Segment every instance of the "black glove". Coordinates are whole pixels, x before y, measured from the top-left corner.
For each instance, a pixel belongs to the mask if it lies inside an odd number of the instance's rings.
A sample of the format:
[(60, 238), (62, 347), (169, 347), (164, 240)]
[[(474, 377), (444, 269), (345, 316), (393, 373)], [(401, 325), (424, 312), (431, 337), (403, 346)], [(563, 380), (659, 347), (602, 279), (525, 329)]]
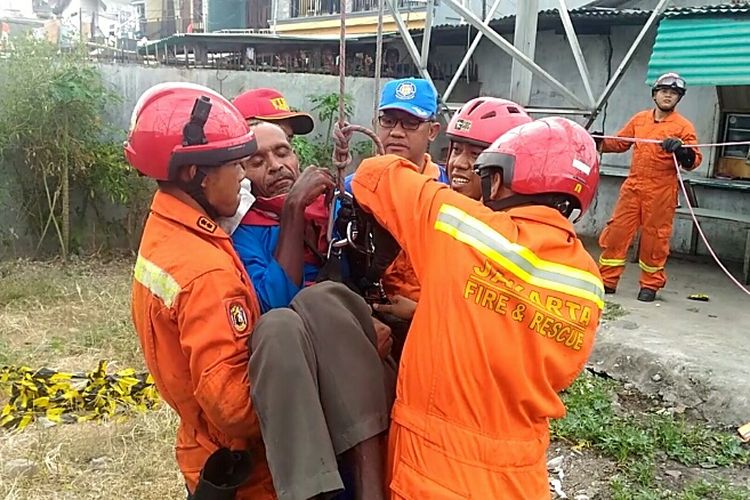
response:
[(692, 169), (695, 163), (696, 155), (694, 148), (690, 147), (683, 147), (683, 143), (679, 138), (665, 138), (661, 145), (664, 150), (669, 153), (673, 153), (681, 167), (688, 170)]
[[(603, 141), (604, 140), (600, 137), (592, 137), (596, 145), (598, 149), (599, 147)], [(605, 132), (601, 131), (589, 131), (590, 135), (595, 136), (603, 136)]]
[(681, 147), (674, 153), (681, 167), (687, 170), (692, 170), (694, 166), (696, 157), (695, 149), (691, 147)]
[(682, 148), (683, 142), (677, 138), (670, 137), (665, 139), (664, 139), (661, 145), (664, 150), (669, 153), (675, 153)]
[(209, 456), (200, 475), (199, 481), (195, 491), (190, 497), (191, 500), (230, 500), (235, 498), (237, 490), (249, 479), (251, 470), (251, 461), (249, 451), (231, 451), (225, 448), (220, 448)]

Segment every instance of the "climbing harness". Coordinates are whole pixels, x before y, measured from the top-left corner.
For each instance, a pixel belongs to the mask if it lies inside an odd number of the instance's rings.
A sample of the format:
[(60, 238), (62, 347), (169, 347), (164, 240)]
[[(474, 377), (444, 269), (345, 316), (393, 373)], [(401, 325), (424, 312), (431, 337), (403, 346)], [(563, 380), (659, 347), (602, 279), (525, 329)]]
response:
[[(750, 296), (750, 290), (742, 284), (733, 276), (719, 258), (712, 247), (704, 233), (690, 201), (677, 157), (673, 152), (672, 157), (679, 184), (687, 206), (694, 224), (709, 253), (720, 268), (733, 283), (742, 291), (746, 294)], [(625, 142), (636, 143), (662, 144), (661, 140), (624, 137), (595, 134), (591, 136), (596, 139), (611, 139)], [(719, 147), (728, 146), (750, 145), (750, 141), (736, 141), (734, 142), (695, 144), (683, 144), (682, 147), (699, 148)]]
[(106, 419), (131, 410), (142, 412), (153, 408), (159, 404), (160, 399), (152, 377), (146, 372), (139, 373), (131, 368), (118, 371), (113, 374), (107, 374), (107, 361), (100, 361), (96, 369), (86, 373), (66, 373), (46, 368), (34, 369), (24, 366), (0, 366), (0, 394), (8, 397), (8, 401), (0, 412), (0, 428), (22, 430), (36, 420), (48, 425)]

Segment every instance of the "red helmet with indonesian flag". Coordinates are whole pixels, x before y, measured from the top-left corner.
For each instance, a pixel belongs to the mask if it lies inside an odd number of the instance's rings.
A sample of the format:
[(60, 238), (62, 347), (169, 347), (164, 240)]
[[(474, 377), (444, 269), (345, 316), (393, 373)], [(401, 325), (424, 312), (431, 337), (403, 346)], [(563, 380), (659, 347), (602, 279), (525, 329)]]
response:
[(125, 155), (129, 163), (144, 175), (162, 181), (174, 180), (180, 167), (187, 165), (206, 167), (217, 166), (249, 156), (256, 151), (256, 140), (239, 111), (225, 98), (209, 88), (189, 83), (168, 82), (157, 85), (144, 92), (137, 102), (132, 115), (130, 129), (125, 147)]
[[(573, 121), (559, 117), (548, 117), (512, 129), (497, 140), (479, 156), (475, 165), (476, 170), (482, 178), (483, 199), (488, 206), (498, 210), (525, 204), (546, 204), (558, 209), (566, 216), (570, 216), (574, 209), (580, 210), (579, 217), (588, 209), (595, 195), (599, 179), (599, 159), (594, 141), (583, 127)], [(501, 173), (503, 185), (515, 193), (511, 197), (499, 200), (491, 200), (492, 173)]]

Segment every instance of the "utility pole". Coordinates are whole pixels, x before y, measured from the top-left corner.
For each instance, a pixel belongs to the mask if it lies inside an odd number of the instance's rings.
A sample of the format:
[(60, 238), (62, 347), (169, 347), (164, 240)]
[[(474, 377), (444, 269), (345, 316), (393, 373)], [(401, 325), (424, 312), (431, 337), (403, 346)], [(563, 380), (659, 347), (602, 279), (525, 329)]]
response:
[[(524, 0), (517, 3), (517, 8), (514, 38), (514, 47), (534, 61), (538, 21), (538, 0)], [(530, 100), (532, 80), (532, 73), (514, 58), (512, 63), (511, 78), (510, 99), (523, 106), (527, 106)]]

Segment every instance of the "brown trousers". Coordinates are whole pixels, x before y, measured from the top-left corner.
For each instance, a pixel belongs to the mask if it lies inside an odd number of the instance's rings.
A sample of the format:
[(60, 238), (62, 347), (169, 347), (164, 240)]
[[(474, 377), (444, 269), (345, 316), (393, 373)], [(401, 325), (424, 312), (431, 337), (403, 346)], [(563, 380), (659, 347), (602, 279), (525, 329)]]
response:
[(324, 282), (302, 290), (287, 308), (276, 309), (262, 315), (251, 336), (249, 372), (251, 383), (251, 395), (259, 420), (269, 466), (278, 498), (282, 500), (304, 500), (325, 492), (333, 492), (343, 489), (336, 458), (359, 443), (386, 431), (389, 425), (389, 414), (395, 391), (395, 373), (389, 363), (381, 360), (376, 349), (376, 339), (369, 308), (363, 299), (343, 285), (332, 282)]

